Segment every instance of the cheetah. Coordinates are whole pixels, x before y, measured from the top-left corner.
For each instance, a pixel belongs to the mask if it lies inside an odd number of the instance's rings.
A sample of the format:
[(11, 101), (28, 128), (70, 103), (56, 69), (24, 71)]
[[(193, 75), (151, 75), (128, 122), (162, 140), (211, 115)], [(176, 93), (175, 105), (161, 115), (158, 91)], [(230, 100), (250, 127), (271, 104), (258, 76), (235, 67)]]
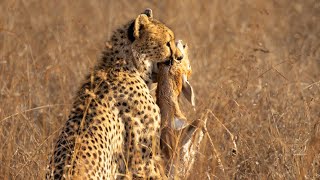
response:
[(193, 107), (195, 107), (194, 92), (192, 87), (188, 80), (192, 72), (188, 52), (188, 46), (180, 40), (175, 43), (178, 49), (184, 54), (183, 58), (181, 61), (170, 64), (164, 63), (158, 63), (158, 71), (156, 75), (156, 80), (158, 83), (156, 91), (157, 105), (158, 103), (161, 113), (161, 147), (165, 162), (166, 173), (170, 179), (185, 179), (187, 178), (194, 163), (196, 152), (199, 151), (199, 145), (203, 138), (204, 134), (204, 127), (206, 122), (202, 122), (198, 120), (190, 122), (181, 111), (178, 100), (181, 93), (189, 100)]
[(61, 132), (55, 145), (54, 151), (49, 163), (46, 179), (130, 179), (140, 178), (161, 179), (166, 178), (161, 167), (163, 163), (160, 154), (160, 110), (150, 93), (148, 85), (152, 80), (152, 70), (155, 63), (182, 59), (182, 53), (176, 48), (174, 34), (167, 26), (153, 18), (151, 9), (147, 9), (133, 20), (115, 31), (112, 36), (108, 47), (104, 50), (100, 61), (86, 78), (75, 98), (71, 112)]

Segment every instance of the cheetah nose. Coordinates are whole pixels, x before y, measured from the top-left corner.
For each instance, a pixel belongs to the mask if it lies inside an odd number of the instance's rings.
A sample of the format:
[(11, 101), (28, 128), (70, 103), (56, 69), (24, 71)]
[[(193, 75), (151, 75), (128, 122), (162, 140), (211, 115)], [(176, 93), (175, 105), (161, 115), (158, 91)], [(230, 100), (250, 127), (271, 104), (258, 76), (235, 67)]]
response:
[(181, 61), (183, 59), (184, 55), (182, 54), (181, 56), (177, 57), (177, 60)]

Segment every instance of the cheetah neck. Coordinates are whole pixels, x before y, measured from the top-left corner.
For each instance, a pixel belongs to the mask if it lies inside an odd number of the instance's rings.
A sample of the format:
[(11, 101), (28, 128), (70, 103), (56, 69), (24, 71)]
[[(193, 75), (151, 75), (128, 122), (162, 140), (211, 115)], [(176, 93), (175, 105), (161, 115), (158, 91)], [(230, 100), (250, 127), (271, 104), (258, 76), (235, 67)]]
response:
[(138, 72), (143, 80), (148, 84), (151, 82), (151, 78), (153, 63), (145, 57), (146, 56), (135, 51), (131, 48), (132, 43), (129, 39), (126, 29), (128, 29), (131, 23), (130, 23), (121, 28), (116, 30), (111, 38), (111, 41), (106, 44), (106, 48), (103, 52), (102, 61), (95, 69), (105, 69), (116, 68), (120, 69), (125, 67), (128, 69)]

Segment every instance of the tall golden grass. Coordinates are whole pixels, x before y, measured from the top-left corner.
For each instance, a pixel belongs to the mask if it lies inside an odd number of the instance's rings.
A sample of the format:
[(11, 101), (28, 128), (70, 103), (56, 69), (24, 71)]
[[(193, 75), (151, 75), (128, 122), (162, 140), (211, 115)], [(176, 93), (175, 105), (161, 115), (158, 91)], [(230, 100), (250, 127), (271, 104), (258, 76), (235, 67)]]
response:
[(192, 113), (182, 102), (183, 109), (191, 119), (207, 118), (208, 133), (204, 140), (192, 173), (189, 179), (320, 179), (319, 132), (320, 106), (320, 4), (318, 0), (294, 1), (287, 0), (279, 1), (249, 0), (239, 1), (191, 1), (124, 1), (80, 0), (76, 1), (2, 0), (0, 6), (0, 179), (43, 179), (48, 157), (53, 148), (53, 142), (67, 118), (75, 92), (86, 74), (99, 57), (105, 42), (119, 25), (124, 24), (148, 7), (153, 9), (155, 18), (164, 22), (173, 29), (178, 39), (188, 42), (193, 74), (190, 80), (196, 92), (197, 111)]

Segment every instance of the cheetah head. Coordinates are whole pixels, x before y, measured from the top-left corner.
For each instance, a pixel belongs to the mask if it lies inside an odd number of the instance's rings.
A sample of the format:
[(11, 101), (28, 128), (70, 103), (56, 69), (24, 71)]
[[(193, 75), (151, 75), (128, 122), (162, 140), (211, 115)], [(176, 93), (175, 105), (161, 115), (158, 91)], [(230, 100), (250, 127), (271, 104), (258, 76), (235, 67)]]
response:
[(163, 62), (169, 60), (175, 59), (180, 60), (184, 57), (180, 50), (176, 47), (174, 33), (167, 27), (162, 23), (154, 19), (153, 20), (152, 9), (147, 9), (144, 13), (140, 14), (133, 22), (130, 26), (128, 32), (130, 41), (132, 42), (132, 51), (139, 55), (139, 58), (143, 57), (145, 61), (146, 60), (153, 62)]

